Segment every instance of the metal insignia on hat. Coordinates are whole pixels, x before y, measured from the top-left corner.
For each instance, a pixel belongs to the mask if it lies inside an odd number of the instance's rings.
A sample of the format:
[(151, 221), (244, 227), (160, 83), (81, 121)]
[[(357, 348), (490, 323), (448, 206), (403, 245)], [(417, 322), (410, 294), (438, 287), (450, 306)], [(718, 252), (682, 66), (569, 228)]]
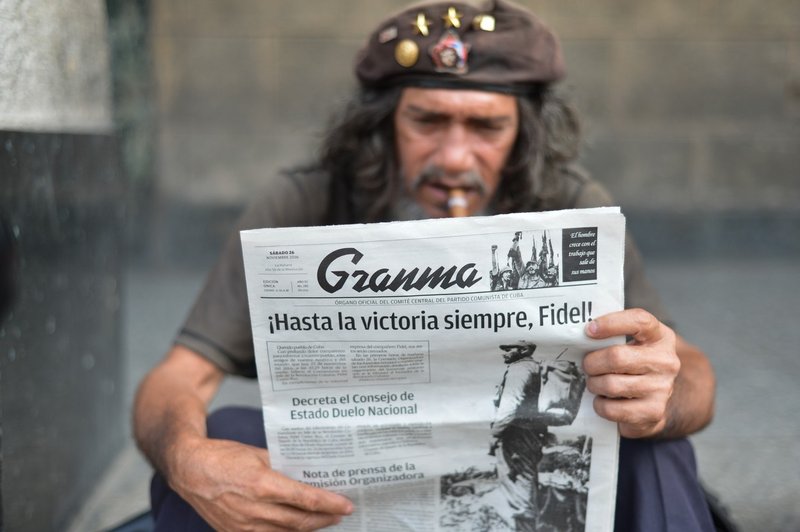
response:
[(470, 46), (462, 41), (456, 31), (450, 29), (445, 31), (437, 43), (429, 48), (429, 52), (437, 71), (463, 74), (467, 72), (467, 59)]
[(378, 39), (379, 43), (384, 44), (393, 40), (397, 38), (398, 34), (398, 28), (395, 26), (390, 26), (379, 33)]
[(427, 36), (429, 35), (429, 26), (431, 22), (422, 11), (417, 16), (413, 23), (412, 21), (412, 26), (418, 35)]
[(481, 14), (476, 16), (473, 21), (473, 28), (488, 32), (493, 32), (495, 29), (495, 18), (490, 15)]
[(442, 17), (444, 21), (446, 28), (461, 28), (461, 19), (464, 15), (456, 11), (458, 10), (454, 7), (449, 7), (447, 13)]
[(418, 60), (419, 56), (419, 47), (412, 39), (403, 39), (395, 46), (395, 58), (398, 64), (407, 68), (414, 66)]

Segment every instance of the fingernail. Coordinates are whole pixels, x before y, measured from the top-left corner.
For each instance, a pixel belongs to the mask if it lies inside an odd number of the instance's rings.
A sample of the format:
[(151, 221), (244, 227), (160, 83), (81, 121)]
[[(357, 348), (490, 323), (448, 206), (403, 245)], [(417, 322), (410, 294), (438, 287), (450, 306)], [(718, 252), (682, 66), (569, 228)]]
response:
[(594, 336), (598, 331), (598, 327), (595, 321), (590, 321), (586, 328), (588, 334), (592, 336)]

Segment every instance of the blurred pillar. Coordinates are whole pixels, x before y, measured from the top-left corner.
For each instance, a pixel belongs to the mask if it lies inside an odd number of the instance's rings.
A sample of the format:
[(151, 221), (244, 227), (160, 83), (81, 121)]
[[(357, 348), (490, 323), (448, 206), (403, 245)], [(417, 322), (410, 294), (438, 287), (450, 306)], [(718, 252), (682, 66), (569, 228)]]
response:
[(129, 248), (128, 259), (148, 261), (150, 255), (157, 186), (154, 173), (155, 157), (155, 110), (149, 23), (150, 19), (150, 0), (105, 0), (108, 17), (114, 127), (119, 144), (120, 162), (126, 179), (126, 244)]
[(5, 218), (16, 247), (19, 267), (15, 289), (16, 297), (10, 315), (0, 327), (0, 407), (2, 411), (2, 526), (9, 530), (56, 530), (64, 528), (122, 445), (127, 415), (123, 413), (120, 314), (125, 182), (119, 168), (117, 142), (112, 132), (111, 91), (106, 9), (102, 0), (68, 0), (61, 2), (0, 0), (0, 217)]

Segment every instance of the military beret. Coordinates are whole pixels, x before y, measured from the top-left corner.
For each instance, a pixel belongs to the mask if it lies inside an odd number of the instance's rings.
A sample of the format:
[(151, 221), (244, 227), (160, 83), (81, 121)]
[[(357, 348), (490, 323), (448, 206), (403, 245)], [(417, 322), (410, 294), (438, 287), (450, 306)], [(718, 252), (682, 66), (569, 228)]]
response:
[(556, 82), (565, 76), (565, 68), (560, 45), (554, 33), (531, 12), (504, 0), (493, 0), (484, 9), (457, 2), (428, 2), (412, 6), (390, 17), (379, 25), (357, 55), (355, 67), (356, 76), (363, 87), (380, 88), (395, 86), (413, 86), (455, 88), (469, 88), (516, 94), (528, 94), (545, 84)]

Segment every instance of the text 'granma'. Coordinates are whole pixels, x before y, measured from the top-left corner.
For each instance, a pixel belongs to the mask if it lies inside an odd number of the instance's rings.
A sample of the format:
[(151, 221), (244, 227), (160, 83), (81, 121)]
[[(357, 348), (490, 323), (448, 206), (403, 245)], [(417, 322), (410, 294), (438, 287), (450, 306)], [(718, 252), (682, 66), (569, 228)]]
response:
[[(344, 288), (349, 279), (352, 279), (352, 289), (357, 292), (368, 290), (378, 293), (388, 291), (394, 292), (398, 290), (407, 291), (440, 287), (445, 289), (455, 286), (462, 288), (472, 287), (482, 279), (473, 262), (462, 266), (429, 266), (423, 269), (416, 267), (409, 270), (403, 268), (393, 273), (387, 268), (380, 268), (371, 272), (358, 269), (351, 272), (343, 270), (330, 270), (334, 263), (340, 258), (349, 257), (352, 264), (358, 264), (365, 255), (355, 248), (340, 248), (328, 254), (320, 263), (317, 273), (317, 279), (321, 288), (329, 293), (334, 293)], [(332, 284), (329, 280), (329, 273), (337, 278)]]

